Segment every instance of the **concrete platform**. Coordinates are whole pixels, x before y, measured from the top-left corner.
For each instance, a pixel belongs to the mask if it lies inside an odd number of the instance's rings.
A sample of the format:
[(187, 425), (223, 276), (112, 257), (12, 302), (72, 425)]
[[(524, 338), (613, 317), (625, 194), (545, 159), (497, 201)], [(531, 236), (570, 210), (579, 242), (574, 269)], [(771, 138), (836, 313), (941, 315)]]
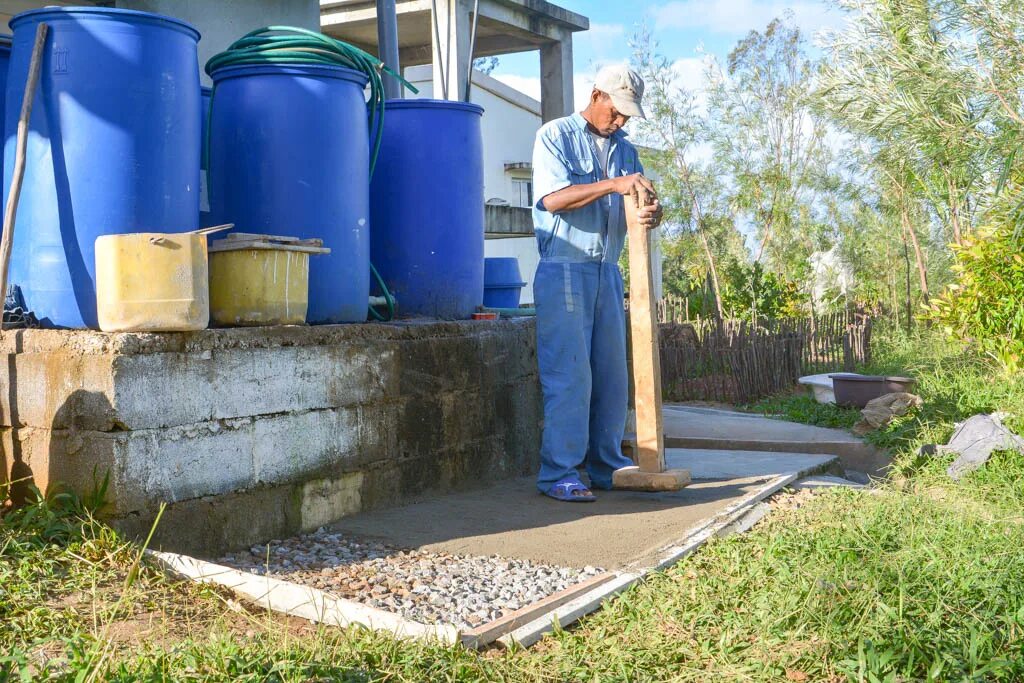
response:
[(874, 476), (882, 476), (891, 459), (887, 454), (846, 431), (805, 425), (748, 413), (708, 408), (700, 408), (666, 404), (664, 408), (665, 443), (667, 448), (693, 448), (760, 451), (783, 453), (802, 453), (829, 454), (837, 456), (845, 469), (854, 470)]
[(532, 319), (216, 329), (192, 333), (108, 334), (84, 330), (15, 330), (0, 339), (0, 491), (9, 481), (12, 500), (28, 498), (31, 484), (46, 492), (65, 487), (84, 494), (108, 476), (106, 518), (126, 534), (145, 538), (162, 502), (168, 505), (151, 547), (182, 552), (213, 553), (312, 530), (350, 513), (412, 501), (431, 493), (460, 490), (535, 471), (542, 416)]
[(398, 546), (462, 554), (498, 555), (572, 567), (591, 565), (613, 570), (653, 566), (664, 553), (664, 549), (679, 543), (690, 530), (697, 529), (743, 500), (752, 498), (769, 483), (791, 475), (797, 477), (836, 471), (840, 462), (835, 456), (794, 453), (730, 452), (713, 450), (671, 449), (665, 454), (669, 467), (689, 469), (695, 482), (681, 491), (668, 493), (598, 492), (597, 503), (561, 503), (538, 494), (532, 477), (514, 479), (476, 491), (446, 495), (407, 506), (364, 513), (342, 519), (330, 528), (341, 532), (374, 538)]

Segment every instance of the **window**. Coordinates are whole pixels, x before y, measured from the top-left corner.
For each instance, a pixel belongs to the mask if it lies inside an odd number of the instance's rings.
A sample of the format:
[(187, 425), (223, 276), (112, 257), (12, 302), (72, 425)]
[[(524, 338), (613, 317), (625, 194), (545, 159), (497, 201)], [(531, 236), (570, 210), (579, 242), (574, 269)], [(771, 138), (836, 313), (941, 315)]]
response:
[(516, 206), (529, 208), (533, 206), (533, 201), (532, 180), (525, 178), (513, 178), (513, 204)]

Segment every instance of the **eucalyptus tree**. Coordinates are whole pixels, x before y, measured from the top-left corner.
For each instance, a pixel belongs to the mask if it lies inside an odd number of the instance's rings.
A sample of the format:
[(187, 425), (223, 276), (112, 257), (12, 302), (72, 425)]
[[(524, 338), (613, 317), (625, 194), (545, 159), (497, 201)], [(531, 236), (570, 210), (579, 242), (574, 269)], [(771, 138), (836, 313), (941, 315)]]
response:
[(707, 114), (700, 105), (696, 93), (681, 83), (678, 73), (668, 59), (657, 53), (654, 40), (647, 28), (641, 28), (633, 39), (633, 64), (646, 82), (644, 103), (647, 119), (637, 121), (636, 135), (645, 145), (642, 156), (645, 165), (659, 177), (659, 193), (666, 210), (666, 223), (696, 237), (706, 261), (706, 272), (713, 293), (715, 314), (719, 319), (724, 316), (719, 268), (720, 257), (741, 248), (742, 243), (729, 213), (720, 179), (700, 157), (701, 150), (706, 147), (708, 133)]
[(755, 261), (767, 260), (775, 271), (783, 274), (798, 269), (820, 245), (825, 218), (822, 212), (822, 192), (828, 192), (829, 165), (833, 157), (826, 120), (813, 106), (815, 62), (808, 58), (800, 31), (777, 18), (762, 32), (752, 30), (728, 56), (725, 70), (715, 65), (710, 69), (708, 94), (710, 131), (718, 170), (728, 176), (730, 200), (736, 211), (757, 231), (758, 243), (754, 253)]
[(827, 57), (821, 70), (820, 95), (826, 107), (846, 129), (871, 138), (885, 160), (881, 167), (896, 174), (889, 178), (899, 192), (908, 191), (926, 200), (939, 218), (942, 234), (959, 244), (972, 228), (978, 210), (988, 199), (993, 168), (1002, 162), (991, 155), (995, 129), (991, 118), (996, 97), (986, 92), (978, 76), (976, 56), (979, 46), (962, 10), (972, 3), (967, 0), (838, 0), (838, 5), (849, 11), (846, 28), (828, 36)]

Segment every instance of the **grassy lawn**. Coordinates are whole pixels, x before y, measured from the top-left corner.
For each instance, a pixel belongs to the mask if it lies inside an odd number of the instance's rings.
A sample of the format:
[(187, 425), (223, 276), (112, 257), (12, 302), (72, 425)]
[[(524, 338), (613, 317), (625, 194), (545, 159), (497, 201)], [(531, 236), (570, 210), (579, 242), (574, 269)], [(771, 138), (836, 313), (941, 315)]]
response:
[[(899, 451), (897, 478), (871, 494), (843, 490), (799, 498), (800, 505), (783, 505), (748, 534), (712, 542), (694, 556), (632, 589), (572, 629), (552, 635), (527, 652), (481, 652), (400, 642), (364, 630), (319, 628), (252, 609), (215, 590), (174, 583), (144, 565), (134, 572), (139, 550), (91, 518), (78, 502), (63, 497), (8, 515), (0, 525), (0, 681), (39, 678), (74, 680), (352, 681), (497, 680), (537, 681), (756, 680), (809, 681), (1022, 680), (1024, 669), (1024, 458), (1004, 453), (957, 485), (942, 474), (948, 459), (922, 461), (914, 455), (919, 443), (946, 439), (955, 419), (998, 408), (1024, 415), (1024, 385), (996, 378), (985, 362), (961, 354), (934, 340), (888, 335), (876, 344), (877, 370), (907, 372), (919, 378), (925, 408), (872, 438)], [(845, 411), (821, 410), (797, 398), (762, 404), (760, 408), (821, 424), (844, 425), (852, 419)]]

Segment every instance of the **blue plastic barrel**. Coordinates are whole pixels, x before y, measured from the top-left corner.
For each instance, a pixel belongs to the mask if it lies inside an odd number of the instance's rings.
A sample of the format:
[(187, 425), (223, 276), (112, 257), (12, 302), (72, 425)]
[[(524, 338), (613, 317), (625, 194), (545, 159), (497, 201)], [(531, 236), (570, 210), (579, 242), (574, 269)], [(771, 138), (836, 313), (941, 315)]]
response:
[(484, 260), (484, 283), (483, 306), (491, 308), (515, 308), (519, 307), (522, 288), (526, 285), (521, 276), (517, 257), (489, 257)]
[(21, 287), (27, 307), (45, 324), (62, 327), (97, 327), (94, 242), (101, 235), (149, 231), (176, 232), (196, 229), (198, 221), (200, 146), (200, 89), (197, 58), (198, 31), (180, 20), (137, 11), (86, 7), (32, 10), (17, 15), (9, 22), (14, 32), (5, 108), (4, 197), (8, 193), (14, 161), (17, 123), (37, 26), (42, 21), (50, 26), (30, 124), (24, 182), (21, 193), (10, 267), (10, 283)]
[(412, 99), (386, 102), (382, 144), (371, 186), (371, 259), (397, 300), (398, 316), (449, 319), (469, 318), (483, 302), (484, 211), (481, 121), (483, 110), (479, 105), (451, 101)]
[(332, 253), (310, 260), (308, 323), (333, 323), (366, 321), (369, 293), (369, 145), (364, 92), (367, 76), (343, 67), (323, 65), (296, 66), (246, 65), (225, 67), (214, 72), (214, 102), (210, 125), (209, 189), (212, 219), (217, 223), (235, 223), (235, 231), (322, 239)]
[[(12, 43), (12, 37), (8, 35), (2, 35), (0, 38), (0, 112), (4, 112), (7, 79)], [(4, 125), (2, 115), (0, 115), (0, 133)], [(0, 200), (0, 204), (5, 204), (4, 200)]]
[(208, 163), (208, 134), (210, 107), (212, 98), (212, 88), (205, 86), (201, 86), (201, 145), (202, 149), (201, 158), (201, 169), (200, 182), (201, 188), (199, 221), (200, 227), (210, 227), (214, 225), (210, 213), (207, 179)]

